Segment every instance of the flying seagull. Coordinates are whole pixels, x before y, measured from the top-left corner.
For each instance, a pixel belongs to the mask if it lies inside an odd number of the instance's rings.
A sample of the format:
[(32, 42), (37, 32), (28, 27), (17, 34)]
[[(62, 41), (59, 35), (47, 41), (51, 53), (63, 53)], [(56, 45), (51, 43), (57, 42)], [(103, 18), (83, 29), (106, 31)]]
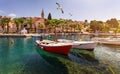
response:
[(73, 16), (71, 15), (73, 14), (69, 13), (70, 16)]
[(56, 3), (58, 7), (57, 9), (61, 11), (63, 13), (65, 12), (63, 10), (59, 3)]

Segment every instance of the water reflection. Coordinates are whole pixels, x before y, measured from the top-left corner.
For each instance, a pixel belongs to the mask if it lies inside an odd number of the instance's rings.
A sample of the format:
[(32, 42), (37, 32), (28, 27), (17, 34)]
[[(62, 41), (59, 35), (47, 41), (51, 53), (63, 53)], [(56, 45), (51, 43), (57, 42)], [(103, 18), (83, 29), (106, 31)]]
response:
[[(40, 55), (45, 61), (47, 65), (49, 65), (50, 68), (47, 67), (48, 70), (49, 68), (49, 72), (44, 74), (68, 74), (68, 72), (67, 68), (65, 64), (62, 63), (64, 62), (62, 62), (64, 60), (65, 61), (64, 59), (67, 59), (68, 59), (68, 57), (63, 55), (55, 54), (47, 52), (41, 49), (38, 49), (37, 51)], [(63, 60), (62, 61), (61, 60), (63, 57)]]
[[(101, 70), (103, 74), (108, 73), (110, 74), (112, 72), (107, 71), (107, 68), (105, 66), (101, 66), (98, 62), (94, 57), (94, 53), (89, 51), (88, 52), (87, 51), (79, 51), (80, 50), (74, 51), (74, 49), (72, 50), (68, 56), (61, 55), (52, 53), (50, 53), (46, 51), (40, 49), (36, 51), (40, 54), (40, 55), (47, 63), (48, 65), (49, 63), (49, 67), (50, 66), (56, 71), (51, 70), (52, 72), (53, 73), (62, 74), (60, 73), (65, 74), (79, 74), (83, 73), (81, 74), (97, 73), (101, 73)], [(82, 53), (84, 54), (79, 54)], [(87, 54), (85, 53), (87, 52), (87, 53)], [(87, 67), (87, 71), (86, 69)]]
[(110, 46), (100, 45), (96, 47), (94, 52), (97, 59), (98, 59), (100, 63), (107, 64), (105, 65), (110, 66), (115, 73), (120, 73), (120, 49), (119, 51), (120, 47), (118, 46)]

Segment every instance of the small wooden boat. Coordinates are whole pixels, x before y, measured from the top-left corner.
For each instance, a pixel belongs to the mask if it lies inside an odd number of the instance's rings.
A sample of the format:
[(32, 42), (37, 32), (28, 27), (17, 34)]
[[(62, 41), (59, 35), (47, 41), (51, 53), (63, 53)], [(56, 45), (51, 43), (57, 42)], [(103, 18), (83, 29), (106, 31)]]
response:
[(59, 42), (68, 43), (68, 42), (72, 43), (72, 48), (81, 49), (83, 49), (92, 50), (96, 47), (97, 43), (93, 41), (77, 41), (64, 39), (58, 39)]
[(49, 52), (61, 54), (68, 55), (68, 52), (69, 54), (71, 47), (72, 49), (72, 44), (68, 43), (64, 43), (56, 42), (48, 40), (44, 40), (40, 41), (41, 40), (36, 40), (37, 45), (42, 49), (43, 49)]
[(58, 42), (58, 38), (56, 28), (55, 29), (55, 41), (46, 40), (42, 40), (41, 42), (41, 40), (37, 40), (36, 42), (39, 47), (49, 52), (61, 54), (68, 55), (68, 52), (69, 54), (71, 47), (72, 49), (72, 44), (70, 43), (64, 43)]

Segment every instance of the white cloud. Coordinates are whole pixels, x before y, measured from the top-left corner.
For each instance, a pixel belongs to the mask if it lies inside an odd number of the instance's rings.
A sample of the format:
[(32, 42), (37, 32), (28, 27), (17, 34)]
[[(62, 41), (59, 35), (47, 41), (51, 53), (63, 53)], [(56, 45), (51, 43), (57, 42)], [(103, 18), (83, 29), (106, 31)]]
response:
[(9, 13), (11, 14), (7, 15), (13, 18), (17, 17), (15, 16), (17, 15), (13, 13)]
[(5, 12), (2, 10), (0, 10), (0, 15), (3, 15)]

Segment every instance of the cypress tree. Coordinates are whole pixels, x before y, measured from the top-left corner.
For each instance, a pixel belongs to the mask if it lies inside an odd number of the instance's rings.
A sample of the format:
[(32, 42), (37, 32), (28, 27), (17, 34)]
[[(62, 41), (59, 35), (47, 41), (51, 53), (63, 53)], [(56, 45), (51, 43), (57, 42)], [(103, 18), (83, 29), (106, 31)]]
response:
[(50, 12), (48, 15), (48, 20), (51, 20), (52, 19), (51, 14)]

